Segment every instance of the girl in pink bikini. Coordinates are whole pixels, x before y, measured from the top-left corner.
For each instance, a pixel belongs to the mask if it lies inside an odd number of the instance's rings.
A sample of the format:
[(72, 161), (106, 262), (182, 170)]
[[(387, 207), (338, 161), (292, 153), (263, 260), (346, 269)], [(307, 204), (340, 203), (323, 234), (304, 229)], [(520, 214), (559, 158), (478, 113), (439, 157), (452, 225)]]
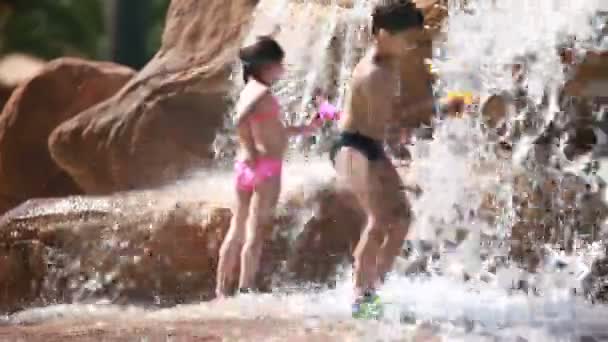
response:
[(271, 225), (281, 188), (282, 161), (287, 147), (289, 135), (308, 134), (320, 126), (320, 119), (315, 119), (307, 125), (285, 127), (281, 119), (281, 110), (277, 100), (270, 91), (270, 86), (281, 77), (284, 71), (283, 65), (284, 51), (274, 39), (265, 36), (258, 38), (255, 43), (240, 50), (239, 56), (243, 66), (244, 80), (246, 84), (240, 95), (236, 107), (239, 148), (235, 165), (235, 184), (237, 200), (229, 230), (220, 250), (217, 277), (216, 296), (221, 297), (228, 296), (240, 261), (240, 274), (238, 286), (240, 292), (248, 292), (253, 289), (258, 268), (266, 229)]

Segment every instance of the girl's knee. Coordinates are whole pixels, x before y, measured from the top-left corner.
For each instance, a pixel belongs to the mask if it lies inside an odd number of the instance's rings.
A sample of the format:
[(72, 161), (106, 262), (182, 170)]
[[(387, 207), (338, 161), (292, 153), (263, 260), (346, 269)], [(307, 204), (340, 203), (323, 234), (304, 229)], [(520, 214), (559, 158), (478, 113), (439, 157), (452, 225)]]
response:
[(259, 226), (251, 227), (248, 229), (246, 237), (244, 242), (245, 248), (257, 248), (263, 244), (265, 234), (264, 233), (264, 227), (266, 226), (260, 225)]
[(238, 242), (242, 243), (242, 242), (245, 238), (246, 231), (245, 230), (245, 226), (244, 222), (240, 225), (239, 222), (232, 222), (232, 223), (224, 239), (230, 242)]
[(253, 245), (261, 244), (264, 238), (265, 234), (272, 225), (274, 217), (272, 210), (264, 208), (257, 208), (259, 209), (252, 213), (247, 223), (246, 234), (246, 244), (255, 244)]
[(274, 217), (270, 211), (259, 211), (249, 218), (247, 225), (247, 234), (249, 235), (258, 234), (264, 231), (268, 226), (272, 225)]
[(240, 225), (244, 224), (248, 218), (249, 214), (249, 207), (238, 207), (233, 210), (233, 216), (232, 218), (233, 224)]
[(242, 252), (241, 256), (247, 259), (251, 259), (252, 258), (254, 259), (258, 257), (261, 253), (263, 245), (263, 240), (259, 239), (247, 239), (243, 246)]
[(231, 236), (227, 235), (219, 250), (220, 257), (226, 257), (231, 251), (239, 249), (244, 245), (245, 241), (245, 240), (244, 236)]

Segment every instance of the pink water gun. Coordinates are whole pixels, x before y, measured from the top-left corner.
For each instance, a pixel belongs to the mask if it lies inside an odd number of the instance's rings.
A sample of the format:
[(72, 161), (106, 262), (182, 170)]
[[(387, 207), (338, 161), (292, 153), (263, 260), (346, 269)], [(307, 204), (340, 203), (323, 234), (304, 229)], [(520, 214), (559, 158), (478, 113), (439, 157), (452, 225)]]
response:
[(327, 101), (325, 101), (318, 107), (318, 111), (317, 116), (323, 120), (338, 120), (340, 116), (340, 111), (333, 105)]

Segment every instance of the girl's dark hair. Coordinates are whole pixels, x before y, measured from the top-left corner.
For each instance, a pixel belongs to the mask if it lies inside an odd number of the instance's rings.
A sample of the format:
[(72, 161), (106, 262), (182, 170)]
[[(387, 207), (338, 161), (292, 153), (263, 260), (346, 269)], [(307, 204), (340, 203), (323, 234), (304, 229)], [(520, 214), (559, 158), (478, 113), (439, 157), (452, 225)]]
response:
[(312, 93), (312, 96), (313, 98), (319, 96), (325, 96), (325, 92), (320, 87), (315, 87)]
[(383, 0), (374, 7), (372, 15), (372, 32), (374, 35), (378, 33), (381, 28), (391, 33), (396, 33), (411, 28), (422, 28), (424, 25), (424, 16), (422, 13), (411, 0)]
[(241, 48), (239, 52), (239, 57), (243, 66), (243, 78), (246, 83), (250, 77), (257, 78), (260, 67), (273, 63), (281, 62), (284, 57), (284, 52), (280, 45), (272, 38), (268, 36), (261, 36), (257, 38), (256, 42), (248, 46)]

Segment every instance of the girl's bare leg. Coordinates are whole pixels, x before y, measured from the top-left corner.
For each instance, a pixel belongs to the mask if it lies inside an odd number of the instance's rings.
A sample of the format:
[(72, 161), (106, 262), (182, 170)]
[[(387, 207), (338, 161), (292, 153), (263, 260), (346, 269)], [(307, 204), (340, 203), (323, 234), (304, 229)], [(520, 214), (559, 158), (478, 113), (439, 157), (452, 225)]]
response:
[(227, 292), (236, 278), (236, 268), (246, 236), (246, 224), (249, 213), (252, 193), (250, 192), (236, 190), (237, 201), (231, 221), (230, 227), (220, 249), (217, 274), (216, 289), (216, 296), (221, 297), (228, 296)]
[(257, 186), (252, 199), (249, 215), (246, 226), (246, 231), (245, 242), (241, 254), (241, 270), (239, 284), (239, 289), (254, 289), (256, 277), (259, 267), (260, 259), (266, 231), (272, 224), (274, 213), (278, 200), (281, 188), (281, 176), (270, 178), (259, 184)]

